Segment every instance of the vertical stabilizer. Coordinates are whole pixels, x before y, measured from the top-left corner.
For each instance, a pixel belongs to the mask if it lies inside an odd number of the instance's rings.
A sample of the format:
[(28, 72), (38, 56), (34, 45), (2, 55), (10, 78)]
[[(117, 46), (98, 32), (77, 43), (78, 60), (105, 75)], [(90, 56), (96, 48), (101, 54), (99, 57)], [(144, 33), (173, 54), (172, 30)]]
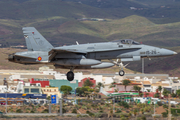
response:
[(23, 32), (25, 38), (28, 51), (50, 51), (53, 47), (38, 31), (33, 27), (24, 27), (22, 28)]

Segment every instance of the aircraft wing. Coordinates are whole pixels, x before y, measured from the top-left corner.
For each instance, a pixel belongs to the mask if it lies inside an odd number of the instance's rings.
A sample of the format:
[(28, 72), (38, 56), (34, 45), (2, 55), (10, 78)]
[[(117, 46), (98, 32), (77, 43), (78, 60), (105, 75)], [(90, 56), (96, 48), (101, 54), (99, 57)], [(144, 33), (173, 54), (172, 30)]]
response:
[(50, 61), (57, 55), (55, 54), (62, 53), (73, 53), (86, 54), (87, 52), (75, 49), (67, 49), (59, 48), (61, 49), (57, 48), (59, 49), (53, 49), (50, 51), (49, 52), (49, 61)]

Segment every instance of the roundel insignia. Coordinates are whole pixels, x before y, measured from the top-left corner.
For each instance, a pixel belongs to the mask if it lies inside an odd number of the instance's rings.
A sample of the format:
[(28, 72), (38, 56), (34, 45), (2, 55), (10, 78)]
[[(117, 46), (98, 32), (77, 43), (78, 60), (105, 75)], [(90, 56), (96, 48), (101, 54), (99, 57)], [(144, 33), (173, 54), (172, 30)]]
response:
[(39, 55), (38, 60), (39, 61), (43, 60), (42, 59)]

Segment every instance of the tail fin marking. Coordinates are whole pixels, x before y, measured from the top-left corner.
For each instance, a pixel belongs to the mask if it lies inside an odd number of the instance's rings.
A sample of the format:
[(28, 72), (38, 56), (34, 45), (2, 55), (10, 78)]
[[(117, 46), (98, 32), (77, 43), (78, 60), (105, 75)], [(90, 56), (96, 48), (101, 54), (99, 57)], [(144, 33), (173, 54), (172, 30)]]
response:
[(27, 47), (29, 51), (49, 51), (53, 48), (54, 48), (39, 32), (33, 27), (24, 27), (22, 28), (25, 38)]

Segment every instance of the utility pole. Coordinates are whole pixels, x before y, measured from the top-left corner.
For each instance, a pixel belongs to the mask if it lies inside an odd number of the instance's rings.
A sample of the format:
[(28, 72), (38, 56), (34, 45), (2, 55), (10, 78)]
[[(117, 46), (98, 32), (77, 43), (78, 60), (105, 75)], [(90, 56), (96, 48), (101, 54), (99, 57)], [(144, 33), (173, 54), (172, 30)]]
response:
[(168, 120), (171, 120), (171, 107), (170, 98), (170, 94), (168, 94), (168, 104), (169, 102), (168, 107)]
[(62, 98), (60, 98), (60, 116), (62, 116)]
[(113, 115), (115, 111), (114, 102), (115, 104), (115, 97), (113, 95)]
[(154, 103), (154, 117), (155, 115), (155, 101)]
[(142, 74), (144, 74), (144, 58), (142, 58)]
[(49, 99), (49, 113), (51, 113), (51, 101)]
[(6, 115), (7, 113), (7, 88), (6, 90)]
[(77, 104), (76, 99), (76, 90), (77, 86), (75, 89), (75, 104)]

